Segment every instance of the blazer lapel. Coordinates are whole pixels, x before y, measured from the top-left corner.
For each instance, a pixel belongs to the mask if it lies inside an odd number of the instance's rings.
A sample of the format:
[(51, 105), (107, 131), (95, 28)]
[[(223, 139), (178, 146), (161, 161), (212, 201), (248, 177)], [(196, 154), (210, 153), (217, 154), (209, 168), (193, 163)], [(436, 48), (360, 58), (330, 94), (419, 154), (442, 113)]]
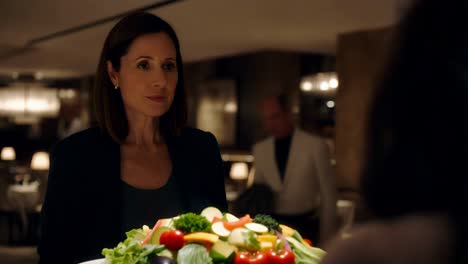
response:
[(288, 184), (290, 184), (291, 178), (294, 173), (294, 168), (296, 168), (295, 164), (297, 160), (299, 153), (298, 149), (300, 148), (300, 141), (298, 133), (298, 130), (296, 129), (293, 134), (289, 151), (289, 153), (287, 162), (285, 172), (283, 183), (284, 188), (287, 188)]
[(96, 176), (99, 188), (102, 188), (103, 196), (102, 198), (105, 204), (104, 208), (101, 208), (102, 212), (101, 218), (107, 223), (107, 227), (102, 227), (109, 233), (119, 231), (117, 234), (107, 234), (114, 237), (112, 238), (118, 242), (124, 235), (123, 231), (125, 232), (129, 230), (122, 230), (122, 224), (121, 220), (122, 210), (122, 192), (123, 185), (121, 181), (121, 177), (120, 145), (112, 140), (110, 137), (106, 137), (101, 149), (95, 153), (95, 159), (99, 161), (99, 167), (94, 169), (99, 172)]
[(200, 193), (202, 190), (196, 185), (198, 184), (197, 179), (189, 169), (191, 167), (188, 161), (192, 161), (193, 157), (187, 156), (191, 151), (185, 149), (186, 146), (185, 141), (186, 140), (183, 136), (179, 136), (179, 137), (168, 139), (168, 148), (172, 164), (172, 173), (171, 177), (175, 177), (174, 178), (180, 190), (180, 194), (183, 201), (184, 207), (184, 211), (188, 211), (197, 212), (201, 211), (200, 206)]
[(265, 153), (268, 153), (268, 164), (272, 164), (272, 165), (269, 169), (271, 170), (266, 173), (270, 174), (266, 176), (270, 178), (270, 183), (273, 189), (277, 191), (281, 191), (283, 187), (283, 183), (282, 183), (278, 167), (275, 156), (274, 138), (270, 138), (267, 143), (266, 145), (266, 149)]

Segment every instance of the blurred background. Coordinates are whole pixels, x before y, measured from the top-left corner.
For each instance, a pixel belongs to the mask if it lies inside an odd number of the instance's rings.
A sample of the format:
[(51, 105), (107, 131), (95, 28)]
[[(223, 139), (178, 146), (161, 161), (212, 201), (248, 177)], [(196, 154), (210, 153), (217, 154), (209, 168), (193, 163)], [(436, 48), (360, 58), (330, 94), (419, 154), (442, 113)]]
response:
[(227, 198), (232, 204), (252, 179), (252, 145), (267, 135), (260, 124), (257, 108), (258, 99), (283, 92), (291, 96), (296, 123), (305, 130), (325, 138), (331, 153), (331, 163), (336, 171), (339, 199), (337, 206), (342, 228), (347, 228), (354, 222), (364, 221), (369, 218), (360, 201), (359, 178), (365, 148), (367, 113), (376, 80), (385, 62), (391, 44), (392, 28), (408, 7), (408, 1), (396, 0), (255, 0), (197, 0), (175, 1), (135, 0), (68, 1), (64, 0), (2, 0), (0, 4), (0, 135), (1, 162), (0, 167), (0, 258), (8, 263), (34, 263), (37, 259), (35, 252), (39, 214), (47, 180), (49, 165), (48, 152), (54, 143), (71, 134), (96, 124), (90, 99), (99, 53), (107, 33), (120, 17), (129, 11), (142, 10), (156, 14), (171, 23), (180, 38), (183, 58), (186, 89), (188, 93), (190, 125), (214, 133), (220, 144), (225, 165)]

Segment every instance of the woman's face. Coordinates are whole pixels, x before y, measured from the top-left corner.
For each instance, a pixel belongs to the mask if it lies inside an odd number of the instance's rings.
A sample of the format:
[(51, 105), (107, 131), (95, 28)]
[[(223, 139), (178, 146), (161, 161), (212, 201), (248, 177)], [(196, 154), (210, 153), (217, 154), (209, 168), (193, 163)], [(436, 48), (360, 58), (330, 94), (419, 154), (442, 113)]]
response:
[(127, 54), (121, 57), (121, 67), (117, 73), (110, 62), (107, 63), (109, 75), (114, 85), (119, 87), (127, 114), (138, 115), (142, 115), (150, 117), (159, 117), (166, 113), (172, 104), (174, 97), (178, 79), (178, 72), (176, 60), (176, 50), (172, 41), (166, 33), (161, 32), (143, 35), (135, 39), (129, 48)]

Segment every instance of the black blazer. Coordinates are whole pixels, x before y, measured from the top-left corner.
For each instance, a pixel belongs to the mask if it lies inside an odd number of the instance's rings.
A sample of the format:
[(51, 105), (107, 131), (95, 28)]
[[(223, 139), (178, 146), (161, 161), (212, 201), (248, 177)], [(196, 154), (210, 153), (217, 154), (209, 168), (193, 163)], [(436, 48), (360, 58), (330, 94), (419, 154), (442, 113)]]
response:
[[(74, 263), (102, 257), (100, 253), (103, 248), (112, 248), (125, 238), (121, 230), (120, 217), (121, 213), (122, 185), (120, 175), (120, 146), (108, 136), (95, 127), (71, 136), (58, 143), (51, 152), (51, 164), (47, 191), (41, 218), (41, 237), (38, 249), (40, 257), (40, 263)], [(180, 188), (187, 211), (199, 213), (202, 209), (208, 206), (215, 206), (225, 211), (227, 207), (224, 185), (223, 164), (216, 139), (212, 134), (198, 130), (186, 128), (181, 135), (167, 142), (173, 166), (172, 174)]]

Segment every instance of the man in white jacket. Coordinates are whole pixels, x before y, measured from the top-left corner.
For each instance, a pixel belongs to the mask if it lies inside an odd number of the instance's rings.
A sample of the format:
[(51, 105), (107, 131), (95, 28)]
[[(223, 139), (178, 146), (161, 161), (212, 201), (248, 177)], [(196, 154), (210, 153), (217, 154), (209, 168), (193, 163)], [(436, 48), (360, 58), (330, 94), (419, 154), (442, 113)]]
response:
[(274, 210), (273, 215), (281, 222), (292, 225), (317, 243), (318, 238), (322, 244), (334, 234), (336, 222), (336, 186), (334, 173), (330, 163), (329, 150), (324, 140), (295, 127), (292, 111), (285, 95), (265, 98), (260, 104), (260, 112), (266, 131), (271, 135), (253, 146), (253, 154), (255, 158), (255, 184), (263, 184), (269, 186), (274, 194)]

